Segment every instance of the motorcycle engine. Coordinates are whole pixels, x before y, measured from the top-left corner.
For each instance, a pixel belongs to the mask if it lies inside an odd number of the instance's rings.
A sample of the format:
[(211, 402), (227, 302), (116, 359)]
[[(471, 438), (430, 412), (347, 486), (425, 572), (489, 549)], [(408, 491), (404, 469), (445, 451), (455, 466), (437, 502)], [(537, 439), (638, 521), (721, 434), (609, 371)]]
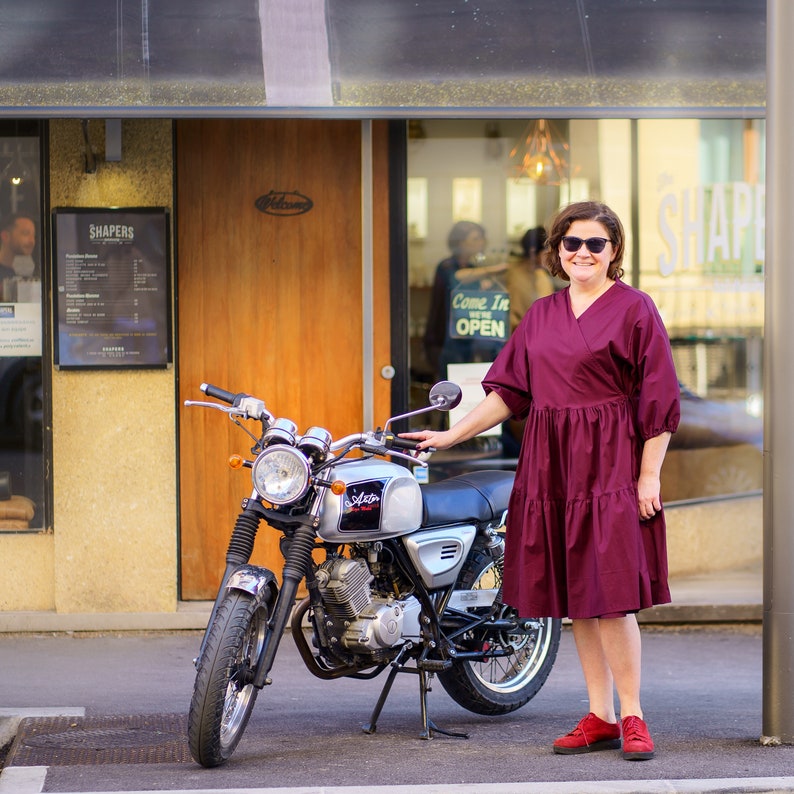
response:
[(391, 595), (383, 596), (372, 592), (371, 585), (374, 578), (365, 559), (334, 558), (321, 565), (317, 573), (317, 581), (324, 606), (331, 625), (327, 625), (328, 630), (345, 649), (358, 653), (373, 653), (382, 649), (391, 648), (408, 640), (418, 641), (420, 637), (420, 604), (414, 596), (398, 599)]

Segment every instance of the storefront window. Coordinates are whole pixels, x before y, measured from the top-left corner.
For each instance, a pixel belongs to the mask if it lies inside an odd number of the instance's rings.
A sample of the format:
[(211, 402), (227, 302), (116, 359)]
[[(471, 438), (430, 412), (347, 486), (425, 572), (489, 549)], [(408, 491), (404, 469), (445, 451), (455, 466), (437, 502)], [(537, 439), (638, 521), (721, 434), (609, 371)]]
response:
[(760, 121), (717, 120), (648, 120), (638, 122), (640, 275), (639, 285), (653, 296), (668, 328), (682, 391), (682, 424), (672, 443), (665, 469), (665, 484), (671, 498), (683, 499), (761, 489), (762, 483), (762, 349), (764, 314), (763, 278), (765, 223), (764, 123)]
[[(591, 198), (605, 201), (624, 219), (628, 241), (624, 279), (653, 296), (670, 334), (682, 392), (682, 422), (665, 463), (664, 498), (670, 501), (759, 490), (762, 478), (762, 369), (764, 225), (764, 123), (759, 120), (648, 119), (639, 121), (590, 119), (549, 121), (503, 120), (472, 121), (422, 120), (408, 124), (408, 209), (412, 407), (424, 404), (428, 384), (439, 378), (458, 380), (476, 401), (481, 395), (478, 382), (532, 299), (565, 286), (552, 281), (534, 260), (546, 224), (559, 207), (573, 200)], [(510, 467), (515, 464), (521, 428), (512, 423), (432, 459), (431, 478), (482, 465)], [(452, 259), (479, 267), (476, 278), (464, 284), (450, 278)]]
[(13, 123), (0, 128), (0, 533), (44, 529), (42, 341), (41, 216), (39, 136), (22, 134), (19, 125)]

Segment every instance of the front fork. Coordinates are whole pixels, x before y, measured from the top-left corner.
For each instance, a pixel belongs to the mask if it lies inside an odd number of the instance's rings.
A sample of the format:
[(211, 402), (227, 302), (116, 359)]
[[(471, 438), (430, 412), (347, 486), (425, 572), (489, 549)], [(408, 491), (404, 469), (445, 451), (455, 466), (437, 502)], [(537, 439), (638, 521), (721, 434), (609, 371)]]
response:
[(282, 574), (282, 585), (275, 601), (275, 606), (271, 615), (263, 647), (251, 682), (258, 689), (271, 682), (268, 676), (274, 662), (276, 653), (287, 626), (293, 608), (297, 599), (297, 594), (300, 583), (309, 569), (315, 542), (316, 529), (314, 525), (302, 524), (295, 531), (290, 540)]
[(320, 498), (316, 500), (310, 512), (301, 519), (300, 523), (289, 538), (282, 574), (282, 587), (278, 588), (274, 574), (268, 569), (247, 565), (253, 551), (254, 542), (260, 521), (267, 518), (267, 510), (257, 500), (249, 499), (244, 501), (244, 507), (235, 524), (226, 557), (226, 568), (202, 642), (198, 659), (203, 654), (207, 639), (218, 609), (228, 589), (241, 589), (256, 596), (266, 587), (270, 592), (269, 601), (273, 606), (263, 647), (250, 681), (259, 689), (269, 682), (268, 676), (295, 603), (300, 583), (310, 569), (319, 517)]
[(227, 590), (227, 585), (232, 575), (239, 567), (247, 564), (251, 557), (260, 521), (264, 516), (255, 508), (260, 507), (256, 501), (249, 499), (244, 502), (243, 510), (237, 517), (228, 546), (226, 556), (226, 567), (211, 612), (202, 640), (198, 656), (193, 662), (197, 666), (203, 655), (210, 631), (214, 623), (217, 612)]

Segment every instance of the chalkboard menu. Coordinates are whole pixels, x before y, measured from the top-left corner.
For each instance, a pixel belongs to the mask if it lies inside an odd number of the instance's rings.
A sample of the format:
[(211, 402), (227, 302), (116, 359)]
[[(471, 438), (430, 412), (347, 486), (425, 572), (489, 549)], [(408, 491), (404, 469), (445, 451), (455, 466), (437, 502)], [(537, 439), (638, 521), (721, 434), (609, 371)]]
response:
[(55, 365), (60, 368), (161, 368), (172, 362), (169, 218), (167, 210), (162, 208), (66, 209), (53, 210), (53, 247), (55, 290)]

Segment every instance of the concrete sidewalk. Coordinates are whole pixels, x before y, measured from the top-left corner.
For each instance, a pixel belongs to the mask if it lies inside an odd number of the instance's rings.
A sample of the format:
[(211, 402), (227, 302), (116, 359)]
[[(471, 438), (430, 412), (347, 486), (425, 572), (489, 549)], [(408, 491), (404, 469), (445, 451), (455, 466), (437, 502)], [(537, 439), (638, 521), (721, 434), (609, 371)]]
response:
[[(708, 780), (632, 781), (617, 780), (597, 782), (581, 781), (574, 783), (508, 783), (429, 785), (314, 787), (286, 788), (186, 789), (153, 791), (149, 789), (126, 792), (126, 794), (781, 794), (791, 791), (794, 778), (778, 778), (766, 777), (739, 780), (731, 778)], [(37, 794), (43, 790), (27, 788), (32, 780), (41, 777), (36, 775), (9, 777), (7, 788), (0, 774), (0, 794)], [(112, 792), (79, 792), (76, 794), (115, 794)]]
[[(639, 617), (642, 623), (695, 623), (760, 621), (762, 616), (762, 599), (763, 587), (761, 562), (744, 568), (671, 579), (670, 586), (674, 603), (643, 611)], [(203, 630), (207, 624), (212, 602), (180, 602), (174, 613), (94, 613), (60, 614), (52, 612), (0, 612), (0, 633), (37, 632), (175, 631), (182, 630)]]

